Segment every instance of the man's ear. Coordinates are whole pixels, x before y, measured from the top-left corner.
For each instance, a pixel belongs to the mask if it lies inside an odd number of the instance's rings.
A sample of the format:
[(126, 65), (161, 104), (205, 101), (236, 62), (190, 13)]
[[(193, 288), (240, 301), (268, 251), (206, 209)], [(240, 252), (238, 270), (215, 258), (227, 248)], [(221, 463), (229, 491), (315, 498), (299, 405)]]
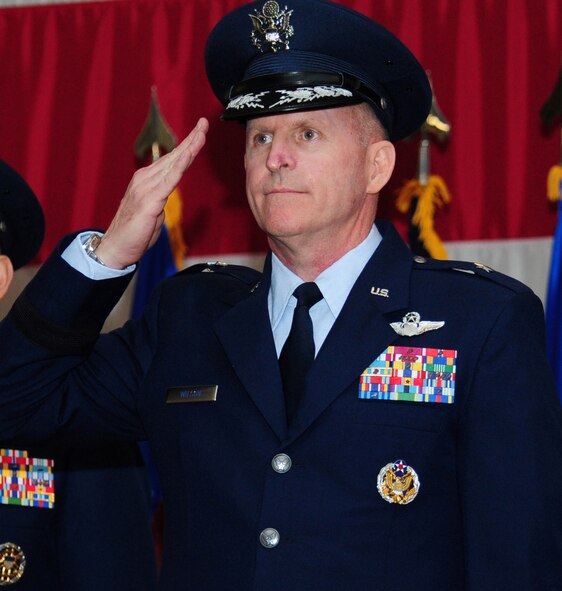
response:
[(367, 188), (367, 193), (379, 193), (382, 188), (386, 185), (390, 178), (394, 169), (396, 158), (396, 154), (394, 145), (390, 141), (384, 140), (374, 142), (368, 146), (368, 156), (370, 167), (370, 173)]
[(14, 270), (11, 261), (8, 256), (4, 255), (0, 255), (0, 300), (4, 297), (10, 286), (13, 278)]

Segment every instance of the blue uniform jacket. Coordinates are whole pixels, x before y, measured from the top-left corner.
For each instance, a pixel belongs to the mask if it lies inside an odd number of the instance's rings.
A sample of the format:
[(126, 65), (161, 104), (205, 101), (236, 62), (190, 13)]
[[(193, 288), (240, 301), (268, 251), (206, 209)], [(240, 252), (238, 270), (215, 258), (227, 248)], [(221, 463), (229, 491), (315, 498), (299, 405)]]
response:
[[(562, 588), (562, 447), (559, 410), (552, 378), (544, 353), (544, 324), (541, 303), (526, 286), (475, 264), (414, 259), (391, 225), (378, 224), (384, 239), (357, 281), (311, 369), (309, 385), (291, 428), (287, 430), (280, 375), (267, 309), (270, 274), (269, 264), (262, 275), (248, 269), (216, 265), (183, 272), (162, 283), (141, 319), (96, 340), (101, 323), (125, 287), (126, 279), (91, 281), (73, 270), (55, 253), (24, 292), (0, 330), (0, 436), (46, 435), (56, 428), (90, 434), (148, 439), (160, 474), (166, 513), (161, 590), (306, 591), (404, 591), (558, 590)], [(454, 397), (450, 403), (360, 398), (361, 374), (391, 346), (404, 353), (413, 348), (456, 351)], [(400, 458), (415, 470), (421, 483), (417, 497), (407, 505), (390, 504), (379, 494), (377, 482), (380, 469)], [(418, 312), (422, 321), (445, 322), (442, 327), (413, 336), (399, 336), (390, 323), (401, 323), (409, 312)], [(292, 460), (291, 468), (282, 474), (272, 469), (272, 459), (282, 452)], [(259, 534), (270, 527), (278, 531), (278, 544), (268, 548), (261, 544)], [(200, 399), (200, 394), (217, 385), (216, 401)]]

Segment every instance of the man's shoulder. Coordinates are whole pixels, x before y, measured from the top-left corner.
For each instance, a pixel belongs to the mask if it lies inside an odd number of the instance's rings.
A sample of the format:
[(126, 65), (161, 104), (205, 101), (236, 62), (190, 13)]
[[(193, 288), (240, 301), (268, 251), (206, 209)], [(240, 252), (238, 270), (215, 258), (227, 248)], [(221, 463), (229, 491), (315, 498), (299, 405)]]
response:
[(262, 273), (255, 269), (247, 266), (232, 264), (221, 261), (201, 263), (189, 266), (178, 274), (179, 277), (184, 277), (197, 276), (205, 274), (203, 278), (207, 278), (211, 274), (221, 279), (232, 280), (243, 283), (251, 286), (261, 279)]
[(198, 294), (223, 295), (234, 293), (241, 295), (252, 293), (262, 280), (262, 273), (256, 269), (246, 266), (217, 261), (195, 264), (188, 267), (166, 280), (163, 285), (164, 292), (178, 292)]
[(474, 261), (475, 262), (452, 260), (441, 260), (429, 258), (421, 256), (413, 256), (413, 268), (415, 272), (436, 273), (445, 281), (457, 281), (461, 282), (472, 281), (476, 283), (476, 287), (483, 288), (506, 290), (516, 293), (527, 293), (532, 291), (527, 285), (512, 277), (504, 274), (483, 263)]

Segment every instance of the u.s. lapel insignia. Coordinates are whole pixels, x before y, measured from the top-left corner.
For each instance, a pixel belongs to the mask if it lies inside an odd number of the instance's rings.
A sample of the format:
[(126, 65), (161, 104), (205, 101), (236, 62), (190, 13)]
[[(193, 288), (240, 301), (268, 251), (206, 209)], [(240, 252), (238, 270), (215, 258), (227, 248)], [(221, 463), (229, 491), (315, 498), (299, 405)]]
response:
[(376, 287), (372, 287), (370, 293), (373, 295), (386, 298), (389, 298), (389, 290), (385, 288)]
[(398, 460), (384, 466), (379, 472), (377, 480), (377, 488), (382, 498), (389, 503), (399, 504), (403, 505), (412, 502), (417, 495), (421, 485), (417, 474), (414, 469), (402, 460)]
[(422, 321), (419, 313), (413, 311), (407, 313), (403, 318), (402, 322), (396, 322), (390, 323), (390, 325), (398, 335), (410, 337), (419, 335), (432, 330), (436, 330), (444, 326), (445, 322), (443, 321)]
[(7, 586), (15, 583), (21, 579), (25, 570), (26, 560), (25, 556), (21, 547), (11, 542), (8, 542), (0, 544), (0, 586)]

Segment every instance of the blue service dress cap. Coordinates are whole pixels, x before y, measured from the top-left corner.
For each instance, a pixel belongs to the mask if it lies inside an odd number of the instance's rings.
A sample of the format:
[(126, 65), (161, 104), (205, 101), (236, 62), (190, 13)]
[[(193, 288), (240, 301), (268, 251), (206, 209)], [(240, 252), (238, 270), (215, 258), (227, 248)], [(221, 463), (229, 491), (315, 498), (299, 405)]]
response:
[(245, 120), (249, 118), (286, 112), (327, 108), (368, 102), (393, 141), (404, 138), (418, 130), (425, 121), (431, 106), (432, 91), (425, 71), (410, 50), (394, 35), (382, 26), (364, 15), (339, 4), (323, 0), (288, 0), (281, 5), (273, 0), (260, 0), (242, 6), (224, 16), (210, 33), (205, 52), (207, 75), (214, 93), (226, 108), (222, 119)]
[(0, 254), (8, 255), (14, 268), (17, 269), (30, 262), (37, 253), (43, 241), (45, 226), (43, 211), (39, 202), (33, 191), (22, 177), (11, 167), (6, 163), (0, 160)]

